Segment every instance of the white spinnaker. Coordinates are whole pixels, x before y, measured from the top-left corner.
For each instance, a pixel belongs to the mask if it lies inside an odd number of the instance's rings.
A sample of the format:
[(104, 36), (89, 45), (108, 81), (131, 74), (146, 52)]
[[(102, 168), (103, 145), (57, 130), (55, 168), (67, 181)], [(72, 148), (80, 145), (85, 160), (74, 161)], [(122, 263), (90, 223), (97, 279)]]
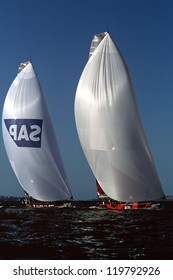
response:
[(111, 36), (107, 33), (88, 61), (79, 80), (75, 100), (75, 117), (78, 134), (85, 155), (94, 175), (106, 194), (111, 198), (119, 201), (134, 202), (153, 200), (164, 197), (164, 195), (160, 182), (144, 133), (137, 107), (132, 85), (128, 71), (124, 61), (120, 53), (110, 37)]
[[(47, 105), (37, 77), (31, 63), (29, 63), (16, 77), (10, 87), (4, 103), (2, 118), (2, 128), (4, 143), (9, 160), (17, 178), (24, 190), (31, 196), (36, 199), (43, 201), (52, 201), (70, 199), (72, 195), (70, 189), (68, 180), (60, 154), (51, 122)], [(34, 130), (28, 132), (27, 130), (30, 129), (29, 124), (34, 122), (32, 120), (38, 120), (42, 122), (42, 130), (40, 135), (36, 137), (36, 132), (34, 124), (30, 127)], [(36, 141), (40, 137), (41, 139), (41, 147), (26, 147), (32, 140)], [(19, 146), (15, 143), (16, 138), (18, 140)], [(18, 126), (19, 122), (23, 122), (23, 125)], [(24, 138), (26, 144), (21, 144)], [(11, 122), (15, 125), (10, 126)], [(8, 128), (7, 123), (10, 123)]]

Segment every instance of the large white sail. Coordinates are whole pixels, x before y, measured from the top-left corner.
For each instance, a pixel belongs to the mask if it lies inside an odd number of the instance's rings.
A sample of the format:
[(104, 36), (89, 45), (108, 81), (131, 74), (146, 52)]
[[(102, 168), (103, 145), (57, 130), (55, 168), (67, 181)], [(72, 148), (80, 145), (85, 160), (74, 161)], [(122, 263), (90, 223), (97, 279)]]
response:
[(131, 81), (127, 67), (119, 51), (113, 42), (108, 32), (96, 47), (93, 53), (90, 57), (84, 69), (79, 81), (76, 93), (75, 102), (75, 117), (78, 134), (84, 153), (96, 179), (105, 193), (111, 198), (119, 201), (130, 202), (136, 202), (153, 200), (163, 198), (164, 194), (159, 179), (148, 145), (143, 129), (140, 118)]
[(33, 68), (32, 64), (30, 62), (21, 65), (20, 71), (10, 87), (5, 100), (2, 117), (2, 128), (4, 143), (9, 160), (17, 178), (24, 190), (31, 196), (36, 199), (43, 201), (53, 201), (70, 199), (72, 195), (66, 173), (64, 169), (52, 125), (47, 105), (37, 77)]

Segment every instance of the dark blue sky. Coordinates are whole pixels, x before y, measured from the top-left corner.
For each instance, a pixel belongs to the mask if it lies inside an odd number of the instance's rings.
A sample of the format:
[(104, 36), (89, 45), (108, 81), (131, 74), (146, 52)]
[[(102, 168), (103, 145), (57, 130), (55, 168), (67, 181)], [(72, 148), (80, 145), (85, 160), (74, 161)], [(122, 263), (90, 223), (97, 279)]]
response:
[[(95, 180), (89, 168), (82, 151), (76, 131), (74, 117), (74, 100), (77, 84), (88, 57), (89, 48), (93, 35), (108, 30), (112, 38), (120, 50), (128, 65), (131, 74), (142, 119), (146, 134), (164, 191), (168, 195), (173, 193), (173, 174), (172, 170), (173, 162), (173, 127), (172, 123), (173, 115), (173, 85), (172, 81), (173, 69), (173, 0), (73, 0), (0, 0), (0, 107), (1, 113), (4, 100), (9, 87), (16, 75), (18, 66), (21, 62), (31, 59), (37, 73), (49, 106), (61, 153), (75, 199), (87, 199), (96, 197)], [(0, 195), (23, 195), (23, 191), (14, 175), (7, 158), (2, 138), (2, 134), (0, 130)]]

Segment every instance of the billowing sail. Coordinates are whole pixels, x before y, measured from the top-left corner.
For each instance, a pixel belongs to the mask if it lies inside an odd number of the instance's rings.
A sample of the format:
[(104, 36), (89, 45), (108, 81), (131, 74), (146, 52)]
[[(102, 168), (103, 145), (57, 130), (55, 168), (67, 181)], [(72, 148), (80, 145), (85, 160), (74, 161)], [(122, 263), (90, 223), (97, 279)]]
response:
[[(99, 34), (94, 35), (93, 40), (92, 40), (89, 52), (89, 59), (93, 53), (98, 46), (102, 40), (106, 35), (108, 33), (104, 32)], [(96, 183), (97, 195), (99, 199), (107, 198), (107, 197), (100, 185), (96, 179)]]
[(60, 154), (51, 122), (47, 105), (37, 77), (33, 68), (32, 64), (29, 62), (21, 65), (20, 66), (19, 72), (10, 87), (5, 100), (2, 117), (2, 126), (3, 138), (7, 154), (11, 165), (18, 180), (23, 188), (29, 195), (38, 200), (45, 201), (53, 201), (70, 199), (72, 195), (67, 177)]
[(102, 188), (106, 195), (115, 200), (127, 202), (136, 202), (153, 200), (162, 198), (164, 195), (160, 182), (148, 145), (143, 129), (140, 118), (131, 81), (127, 67), (119, 51), (113, 42), (109, 34), (107, 32), (90, 57), (84, 69), (79, 81), (76, 93), (75, 102), (75, 116), (77, 131), (84, 153), (96, 179)]

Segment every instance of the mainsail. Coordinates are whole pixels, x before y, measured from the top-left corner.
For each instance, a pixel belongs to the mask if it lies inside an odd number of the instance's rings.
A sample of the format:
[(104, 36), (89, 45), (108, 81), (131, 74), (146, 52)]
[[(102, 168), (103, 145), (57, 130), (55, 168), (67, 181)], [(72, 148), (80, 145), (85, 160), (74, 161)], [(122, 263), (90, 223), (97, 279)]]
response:
[(84, 69), (79, 81), (76, 93), (75, 102), (75, 117), (78, 136), (87, 160), (93, 172), (96, 179), (106, 195), (117, 201), (132, 202), (148, 201), (163, 198), (164, 194), (161, 185), (152, 157), (144, 132), (140, 118), (136, 102), (133, 88), (128, 70), (123, 58), (108, 33), (104, 33), (94, 50), (90, 51), (91, 55)]
[(97, 195), (99, 199), (107, 199), (108, 197), (107, 196), (104, 192), (102, 188), (96, 179), (96, 183)]
[(53, 129), (47, 105), (39, 82), (31, 62), (27, 62), (20, 65), (18, 74), (11, 85), (7, 94), (4, 104), (2, 118), (2, 126), (3, 138), (6, 150), (10, 163), (17, 178), (22, 187), (29, 195), (38, 200), (45, 201), (54, 201), (71, 199), (72, 195), (67, 177), (60, 154)]
[(107, 32), (105, 32), (98, 34), (94, 35), (93, 39), (91, 43), (89, 54), (89, 58), (90, 58), (92, 54), (93, 54), (95, 50), (98, 46), (104, 37), (106, 36)]

